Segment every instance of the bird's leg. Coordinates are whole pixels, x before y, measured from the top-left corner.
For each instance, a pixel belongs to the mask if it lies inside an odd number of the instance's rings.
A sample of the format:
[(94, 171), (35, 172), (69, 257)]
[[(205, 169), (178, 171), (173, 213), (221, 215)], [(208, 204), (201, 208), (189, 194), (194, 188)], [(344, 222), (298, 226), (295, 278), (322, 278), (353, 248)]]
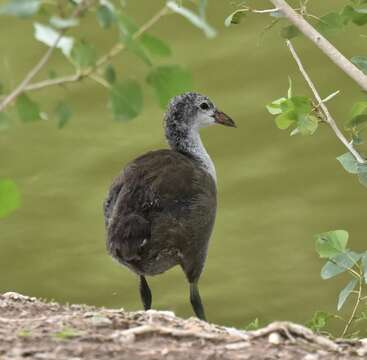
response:
[(206, 320), (204, 308), (202, 303), (200, 295), (197, 281), (193, 282), (190, 282), (190, 301), (194, 311), (197, 317), (202, 320)]
[(147, 282), (144, 276), (141, 275), (140, 278), (140, 282), (139, 287), (141, 299), (144, 307), (144, 310), (149, 310), (151, 307), (152, 300), (152, 296), (151, 291)]

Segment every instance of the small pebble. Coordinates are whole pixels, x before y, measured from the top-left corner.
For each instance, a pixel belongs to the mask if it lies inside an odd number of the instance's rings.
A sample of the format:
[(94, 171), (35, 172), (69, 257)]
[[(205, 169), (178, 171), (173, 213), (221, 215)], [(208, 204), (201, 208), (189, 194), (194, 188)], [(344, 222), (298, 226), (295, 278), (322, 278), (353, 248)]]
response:
[(108, 318), (97, 314), (88, 319), (95, 327), (100, 327), (98, 328), (105, 327), (110, 327), (108, 326), (112, 325), (112, 321)]
[(308, 354), (304, 356), (303, 359), (304, 360), (318, 360), (319, 358), (319, 356), (315, 354)]
[(367, 355), (367, 348), (365, 347), (363, 347), (356, 350), (358, 356), (362, 356), (360, 357)]
[(274, 345), (279, 345), (282, 341), (281, 337), (278, 332), (275, 332), (271, 333), (268, 337), (268, 342)]

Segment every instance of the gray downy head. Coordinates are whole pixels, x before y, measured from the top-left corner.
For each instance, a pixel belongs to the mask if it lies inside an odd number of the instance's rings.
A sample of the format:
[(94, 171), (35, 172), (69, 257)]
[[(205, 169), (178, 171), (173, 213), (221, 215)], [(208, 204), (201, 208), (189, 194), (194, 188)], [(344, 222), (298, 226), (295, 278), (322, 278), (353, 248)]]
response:
[(236, 125), (230, 117), (218, 110), (212, 101), (207, 97), (198, 93), (188, 92), (174, 97), (170, 102), (164, 118), (165, 126), (165, 134), (168, 142), (172, 149), (185, 153), (189, 152), (193, 139), (200, 129), (206, 127), (217, 124), (221, 124), (226, 126), (235, 127)]

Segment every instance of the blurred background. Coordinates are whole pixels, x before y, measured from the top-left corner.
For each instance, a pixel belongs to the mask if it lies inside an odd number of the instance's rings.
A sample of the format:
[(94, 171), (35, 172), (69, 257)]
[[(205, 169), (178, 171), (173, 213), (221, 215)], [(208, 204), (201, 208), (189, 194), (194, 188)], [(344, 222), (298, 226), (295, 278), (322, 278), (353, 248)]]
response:
[[(189, 67), (194, 79), (194, 90), (207, 95), (239, 124), (237, 129), (215, 127), (202, 131), (202, 137), (217, 169), (219, 204), (216, 223), (200, 288), (210, 322), (243, 327), (257, 317), (262, 324), (277, 319), (306, 322), (316, 310), (335, 311), (337, 291), (348, 282), (343, 276), (329, 281), (322, 281), (319, 274), (322, 263), (314, 250), (313, 234), (339, 228), (350, 231), (350, 246), (357, 251), (366, 249), (364, 219), (367, 194), (355, 177), (346, 173), (334, 158), (346, 151), (328, 127), (322, 126), (313, 137), (289, 136), (288, 132), (278, 130), (265, 108), (266, 104), (286, 94), (289, 76), (293, 79), (295, 95), (310, 95), (277, 29), (261, 34), (271, 20), (268, 16), (248, 16), (240, 25), (224, 28), (224, 19), (235, 9), (230, 1), (209, 1), (208, 20), (218, 31), (218, 36), (210, 41), (182, 17), (173, 15), (164, 18), (150, 31), (172, 45), (174, 62)], [(0, 132), (0, 176), (14, 179), (22, 192), (22, 207), (10, 216), (0, 221), (0, 292), (12, 291), (67, 303), (79, 303), (136, 310), (141, 309), (136, 276), (113, 261), (106, 253), (102, 204), (112, 180), (126, 163), (146, 151), (166, 147), (162, 129), (162, 110), (157, 106), (152, 89), (145, 87), (143, 114), (128, 123), (115, 122), (108, 110), (106, 90), (87, 80), (65, 88), (48, 88), (33, 95), (44, 104), (45, 110), (61, 98), (69, 101), (75, 109), (75, 116), (61, 131), (52, 120), (26, 124), (14, 121), (10, 129)], [(2, 16), (0, 24), (0, 79), (8, 79), (13, 88), (38, 60), (47, 48), (33, 39), (31, 22)], [(347, 118), (352, 103), (363, 99), (364, 94), (304, 37), (295, 39), (294, 44), (323, 97), (339, 89), (342, 93), (329, 103), (329, 108), (340, 124)], [(153, 307), (160, 310), (171, 310), (181, 317), (191, 316), (187, 284), (179, 267), (150, 280), (153, 296)], [(329, 38), (347, 56), (366, 54), (365, 40), (359, 36), (364, 29), (351, 26)], [(132, 54), (124, 53), (113, 61), (121, 77), (146, 78), (146, 66)], [(94, 19), (89, 19), (79, 29), (79, 34), (93, 41), (100, 51), (107, 50), (118, 37), (108, 37), (97, 27)], [(127, 11), (141, 25), (165, 3), (161, 0), (127, 2)], [(319, 16), (346, 4), (344, 0), (310, 1), (309, 10)], [(68, 66), (60, 54), (54, 55), (50, 66), (68, 74)], [(257, 8), (269, 8), (268, 1), (257, 1)]]

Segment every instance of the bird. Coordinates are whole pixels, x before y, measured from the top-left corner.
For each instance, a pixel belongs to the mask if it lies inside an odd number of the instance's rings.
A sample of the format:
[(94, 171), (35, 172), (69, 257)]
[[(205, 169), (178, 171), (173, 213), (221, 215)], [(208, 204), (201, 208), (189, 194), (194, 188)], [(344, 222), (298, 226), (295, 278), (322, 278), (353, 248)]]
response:
[(139, 276), (139, 291), (144, 310), (151, 309), (152, 295), (146, 277), (160, 274), (177, 265), (181, 266), (189, 285), (190, 301), (195, 315), (202, 320), (206, 320), (205, 311), (200, 295), (198, 283), (207, 257), (208, 245), (215, 221), (217, 202), (217, 178), (214, 164), (203, 144), (200, 135), (200, 130), (212, 125), (221, 124), (230, 127), (236, 127), (235, 122), (227, 115), (218, 109), (208, 97), (194, 92), (188, 92), (171, 98), (164, 116), (164, 129), (169, 148), (150, 151), (131, 161), (113, 181), (104, 204), (104, 214), (107, 237), (106, 242), (107, 251), (113, 258)]

